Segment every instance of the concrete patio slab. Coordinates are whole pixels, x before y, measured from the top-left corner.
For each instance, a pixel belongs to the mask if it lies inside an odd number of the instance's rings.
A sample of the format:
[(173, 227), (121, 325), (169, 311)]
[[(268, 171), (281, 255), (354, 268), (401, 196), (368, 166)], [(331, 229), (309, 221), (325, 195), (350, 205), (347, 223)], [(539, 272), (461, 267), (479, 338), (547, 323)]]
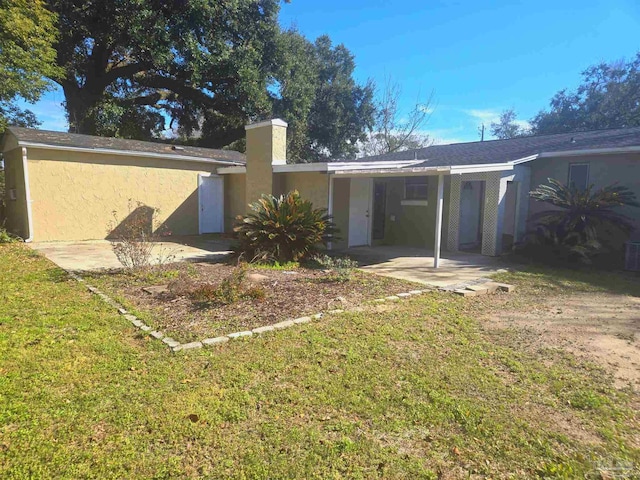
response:
[[(84, 271), (102, 269), (118, 268), (122, 267), (112, 250), (111, 242), (106, 240), (93, 240), (91, 241), (59, 242), (34, 242), (29, 245), (62, 268), (73, 271)], [(219, 236), (204, 235), (200, 236), (173, 237), (169, 240), (154, 243), (152, 256), (152, 263), (157, 263), (170, 256), (176, 261), (213, 261), (218, 260), (230, 254), (230, 241)]]
[(377, 246), (375, 247), (357, 247), (348, 249), (343, 252), (359, 262), (363, 270), (381, 275), (415, 282), (434, 287), (452, 289), (457, 288), (478, 282), (490, 275), (505, 269), (499, 258), (460, 252), (443, 252), (439, 269), (433, 268), (433, 254), (429, 250), (411, 247), (397, 246)]

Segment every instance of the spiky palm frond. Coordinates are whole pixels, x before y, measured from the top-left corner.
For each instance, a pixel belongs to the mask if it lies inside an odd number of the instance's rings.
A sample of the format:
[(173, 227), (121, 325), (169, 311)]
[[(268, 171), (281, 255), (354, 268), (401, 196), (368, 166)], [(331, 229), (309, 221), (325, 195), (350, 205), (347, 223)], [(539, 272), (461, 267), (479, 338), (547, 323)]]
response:
[(540, 185), (530, 193), (530, 197), (558, 208), (531, 215), (531, 219), (541, 223), (558, 225), (568, 231), (596, 229), (600, 226), (608, 226), (615, 227), (627, 232), (634, 228), (630, 218), (618, 213), (612, 209), (625, 206), (640, 207), (633, 192), (626, 187), (615, 184), (607, 186), (595, 191), (593, 184), (583, 190), (567, 186), (556, 180), (548, 178), (549, 185)]
[(325, 208), (314, 208), (311, 202), (302, 199), (297, 190), (278, 197), (271, 195), (264, 195), (256, 202), (250, 205), (251, 212), (245, 216), (237, 217), (237, 224), (234, 230), (239, 241), (239, 251), (247, 255), (249, 259), (258, 257), (272, 259), (281, 262), (296, 261), (308, 257), (319, 244), (325, 244), (335, 238), (337, 229), (331, 220)]

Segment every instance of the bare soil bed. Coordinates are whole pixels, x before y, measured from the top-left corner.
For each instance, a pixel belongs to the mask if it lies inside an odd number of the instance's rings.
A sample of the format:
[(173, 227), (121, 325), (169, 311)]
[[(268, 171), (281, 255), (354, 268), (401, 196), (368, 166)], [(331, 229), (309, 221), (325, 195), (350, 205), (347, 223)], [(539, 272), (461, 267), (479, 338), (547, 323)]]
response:
[(549, 347), (562, 349), (596, 362), (613, 373), (617, 387), (631, 386), (640, 391), (640, 298), (625, 295), (609, 293), (585, 293), (581, 292), (571, 295), (539, 299), (538, 303), (525, 310), (521, 309), (506, 310), (495, 312), (488, 316), (486, 325), (492, 328), (504, 328), (517, 329), (527, 337), (532, 347), (537, 348)]
[(329, 310), (351, 308), (365, 301), (425, 287), (413, 283), (353, 270), (349, 280), (339, 281), (335, 272), (300, 267), (289, 270), (280, 270), (249, 266), (243, 288), (248, 289), (254, 287), (264, 293), (264, 298), (242, 298), (228, 305), (219, 302), (198, 301), (185, 292), (195, 285), (210, 285), (214, 288), (232, 275), (236, 266), (225, 263), (178, 263), (156, 267), (145, 273), (133, 273), (122, 270), (114, 270), (84, 275), (89, 282), (104, 290), (137, 314), (150, 325), (181, 341), (188, 341), (227, 334), (250, 329)]

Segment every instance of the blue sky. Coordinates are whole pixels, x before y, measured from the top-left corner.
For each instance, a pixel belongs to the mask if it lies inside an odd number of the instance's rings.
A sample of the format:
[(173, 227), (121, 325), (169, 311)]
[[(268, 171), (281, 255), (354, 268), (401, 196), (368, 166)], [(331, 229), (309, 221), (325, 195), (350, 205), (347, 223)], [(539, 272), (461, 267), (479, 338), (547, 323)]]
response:
[[(640, 3), (635, 0), (478, 1), (372, 0), (294, 0), (282, 6), (280, 20), (284, 27), (295, 26), (310, 39), (327, 33), (335, 43), (344, 43), (356, 57), (356, 78), (362, 82), (370, 78), (381, 86), (389, 76), (403, 88), (403, 109), (409, 109), (419, 96), (426, 97), (433, 91), (435, 107), (426, 130), (439, 143), (479, 140), (477, 129), (483, 121), (487, 126), (505, 108), (514, 108), (522, 120), (530, 118), (547, 105), (553, 94), (562, 88), (575, 88), (580, 80), (580, 71), (595, 63), (633, 57), (640, 49)], [(46, 95), (33, 109), (43, 123), (42, 128), (64, 130), (66, 123), (61, 103), (65, 98), (59, 90)]]

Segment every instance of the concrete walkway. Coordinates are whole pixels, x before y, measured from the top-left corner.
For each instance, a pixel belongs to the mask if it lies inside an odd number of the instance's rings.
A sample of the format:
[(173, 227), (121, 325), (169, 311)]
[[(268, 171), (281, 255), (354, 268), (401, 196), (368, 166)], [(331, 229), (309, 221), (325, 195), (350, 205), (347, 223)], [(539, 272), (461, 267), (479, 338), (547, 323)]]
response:
[(433, 266), (433, 256), (432, 251), (418, 248), (398, 246), (378, 246), (376, 247), (359, 247), (347, 249), (343, 252), (360, 263), (363, 270), (381, 275), (415, 282), (439, 288), (445, 288), (462, 287), (476, 282), (492, 274), (503, 270), (504, 266), (499, 258), (460, 252), (442, 252), (441, 265), (437, 270)]
[[(93, 240), (91, 241), (63, 242), (34, 242), (29, 245), (62, 268), (73, 271), (81, 271), (116, 268), (121, 268), (122, 266), (113, 252), (110, 241), (104, 240)], [(173, 261), (203, 261), (220, 259), (231, 253), (229, 240), (222, 238), (218, 235), (203, 235), (200, 236), (171, 237), (169, 241), (155, 242), (152, 253), (152, 263), (159, 263), (171, 257)]]

